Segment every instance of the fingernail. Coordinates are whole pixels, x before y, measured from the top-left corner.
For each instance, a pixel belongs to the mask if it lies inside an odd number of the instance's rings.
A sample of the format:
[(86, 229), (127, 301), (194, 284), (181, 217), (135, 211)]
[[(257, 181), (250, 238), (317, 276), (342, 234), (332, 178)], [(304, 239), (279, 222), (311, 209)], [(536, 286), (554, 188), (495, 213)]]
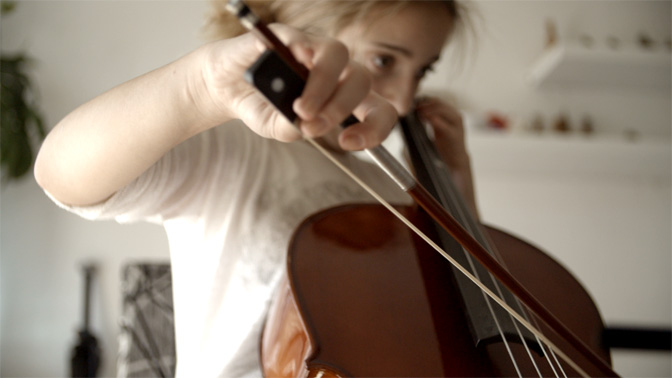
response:
[(361, 135), (357, 134), (351, 134), (346, 136), (345, 136), (342, 142), (342, 146), (347, 149), (350, 150), (359, 150), (363, 149), (365, 145), (365, 141), (363, 137)]
[(311, 119), (315, 112), (315, 106), (310, 99), (305, 99), (301, 97), (294, 101), (293, 110), (302, 117), (309, 120)]
[(301, 42), (298, 44), (300, 47), (300, 52), (301, 50), (300, 56), (296, 57), (305, 65), (309, 65), (312, 61), (314, 55), (314, 51), (310, 43), (306, 42)]

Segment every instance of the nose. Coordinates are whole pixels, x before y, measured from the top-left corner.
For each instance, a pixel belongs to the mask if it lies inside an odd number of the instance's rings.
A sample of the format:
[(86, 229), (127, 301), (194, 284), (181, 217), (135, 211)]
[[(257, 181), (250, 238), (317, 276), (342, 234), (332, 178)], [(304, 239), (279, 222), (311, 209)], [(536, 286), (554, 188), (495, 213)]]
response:
[(408, 79), (404, 80), (399, 80), (385, 91), (387, 100), (393, 105), (400, 116), (404, 116), (410, 112), (414, 103), (414, 99), (417, 89), (418, 84), (416, 79), (411, 80)]

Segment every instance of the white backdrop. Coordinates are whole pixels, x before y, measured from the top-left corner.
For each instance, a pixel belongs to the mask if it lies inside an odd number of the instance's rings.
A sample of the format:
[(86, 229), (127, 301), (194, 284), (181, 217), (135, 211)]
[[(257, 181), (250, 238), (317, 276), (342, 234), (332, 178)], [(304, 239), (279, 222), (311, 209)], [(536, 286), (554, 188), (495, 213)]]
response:
[[(543, 48), (545, 20), (552, 18), (556, 21), (561, 39), (570, 40), (585, 32), (600, 40), (611, 33), (624, 40), (644, 31), (653, 36), (670, 36), (670, 1), (597, 1), (585, 2), (533, 1), (483, 1), (478, 3), (484, 27), (476, 54), (467, 54), (469, 65), (459, 76), (448, 69), (449, 59), (428, 80), (427, 91), (457, 98), (470, 118), (469, 145), (472, 152), (479, 204), (485, 221), (515, 233), (543, 248), (569, 268), (593, 295), (608, 324), (671, 325), (671, 277), (670, 92), (596, 88), (559, 91), (534, 90), (523, 77)], [(82, 276), (79, 268), (83, 262), (94, 260), (101, 266), (94, 289), (92, 325), (104, 348), (103, 376), (114, 376), (119, 314), (121, 306), (119, 279), (122, 265), (133, 260), (167, 260), (167, 245), (162, 229), (146, 224), (122, 226), (111, 222), (89, 223), (54, 207), (30, 177), (2, 188), (0, 219), (1, 349), (0, 374), (4, 377), (67, 376), (69, 354), (81, 321)], [(26, 51), (34, 60), (32, 75), (47, 122), (52, 125), (76, 106), (111, 87), (179, 57), (203, 42), (198, 33), (208, 6), (207, 1), (21, 1), (15, 13), (2, 19), (2, 52)], [(521, 122), (540, 112), (547, 120), (566, 111), (573, 122), (590, 112), (599, 132), (591, 138), (492, 134), (476, 129), (483, 115), (493, 109)], [(615, 369), (625, 376), (671, 376), (669, 353), (614, 352)], [(632, 128), (643, 135), (637, 143), (626, 142), (621, 131)]]

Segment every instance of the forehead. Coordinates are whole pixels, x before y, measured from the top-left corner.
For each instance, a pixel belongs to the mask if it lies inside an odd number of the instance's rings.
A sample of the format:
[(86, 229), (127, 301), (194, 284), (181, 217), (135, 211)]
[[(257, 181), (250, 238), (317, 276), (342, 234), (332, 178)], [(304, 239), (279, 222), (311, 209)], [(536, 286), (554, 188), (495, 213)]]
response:
[(419, 48), (439, 53), (448, 40), (452, 27), (452, 18), (446, 6), (441, 2), (418, 2), (416, 3), (408, 3), (402, 7), (385, 7), (372, 12), (362, 24), (357, 27), (360, 31), (362, 37), (377, 43), (391, 44)]

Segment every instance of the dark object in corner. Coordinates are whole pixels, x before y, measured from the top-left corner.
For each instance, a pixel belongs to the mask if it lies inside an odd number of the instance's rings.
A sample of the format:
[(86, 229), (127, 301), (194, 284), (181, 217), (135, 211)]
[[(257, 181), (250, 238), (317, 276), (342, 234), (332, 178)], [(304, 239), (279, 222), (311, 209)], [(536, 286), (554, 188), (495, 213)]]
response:
[(666, 329), (643, 328), (625, 327), (605, 327), (602, 337), (604, 345), (610, 348), (631, 349), (666, 350), (672, 350), (672, 330)]
[(100, 364), (100, 349), (96, 338), (89, 330), (90, 287), (95, 267), (90, 265), (84, 267), (85, 278), (84, 307), (84, 326), (78, 333), (79, 337), (79, 341), (73, 350), (71, 361), (71, 377), (96, 377), (97, 372)]

